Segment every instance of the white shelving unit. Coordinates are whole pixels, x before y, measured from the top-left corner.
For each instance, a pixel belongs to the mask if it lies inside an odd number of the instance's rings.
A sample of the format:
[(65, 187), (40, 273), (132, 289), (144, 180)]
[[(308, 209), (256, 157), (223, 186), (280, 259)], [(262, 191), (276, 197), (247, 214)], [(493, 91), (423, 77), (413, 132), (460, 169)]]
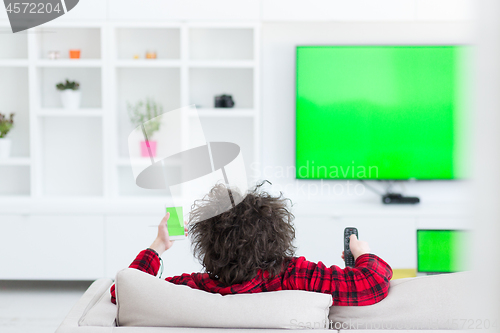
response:
[[(250, 170), (250, 164), (258, 159), (258, 107), (257, 85), (258, 65), (258, 24), (247, 24), (219, 25), (211, 23), (192, 23), (142, 24), (136, 23), (133, 28), (127, 24), (113, 24), (110, 29), (112, 43), (110, 55), (112, 83), (112, 100), (115, 120), (117, 119), (117, 152), (111, 161), (119, 170), (115, 173), (110, 186), (114, 191), (113, 196), (124, 196), (147, 195), (140, 188), (132, 192), (126, 184), (130, 183), (131, 173), (123, 169), (129, 168), (127, 138), (132, 129), (126, 111), (126, 102), (134, 102), (149, 95), (163, 105), (165, 110), (173, 110), (183, 106), (195, 104), (208, 141), (224, 140), (239, 143), (244, 149), (244, 158), (247, 163), (247, 170)], [(232, 94), (236, 102), (235, 109), (213, 109), (213, 96), (224, 93)], [(232, 130), (220, 130), (220, 125), (212, 130), (214, 120), (227, 128), (245, 129), (251, 127), (250, 135), (242, 136)], [(190, 120), (195, 114), (191, 113), (186, 119), (180, 119), (179, 128), (189, 136)], [(144, 59), (144, 53), (149, 50), (157, 52), (158, 59)], [(178, 164), (169, 165), (171, 172), (181, 172)], [(230, 49), (245, 49), (247, 54), (238, 54)], [(147, 163), (136, 158), (134, 162)], [(141, 59), (131, 59), (138, 54)], [(228, 39), (228, 32), (232, 37)]]
[[(28, 231), (28, 246), (23, 247), (20, 256), (40, 263), (59, 252), (57, 262), (65, 262), (69, 265), (34, 265), (21, 261), (0, 274), (0, 279), (91, 279), (115, 275), (117, 268), (126, 267), (132, 258), (154, 235), (155, 229), (147, 227), (161, 219), (163, 205), (170, 201), (168, 190), (146, 190), (136, 186), (131, 166), (150, 164), (149, 160), (135, 156), (129, 157), (128, 137), (133, 128), (129, 120), (126, 104), (150, 97), (161, 103), (165, 112), (185, 106), (196, 104), (207, 141), (228, 141), (240, 144), (249, 178), (252, 183), (251, 164), (259, 161), (259, 42), (259, 23), (221, 23), (188, 21), (176, 22), (125, 22), (96, 20), (85, 22), (50, 22), (27, 33), (1, 33), (10, 29), (5, 21), (0, 24), (0, 113), (15, 112), (15, 127), (9, 135), (13, 142), (12, 157), (0, 160), (0, 252), (7, 252), (25, 240), (20, 237)], [(77, 110), (63, 110), (55, 84), (66, 79), (80, 81), (82, 95), (81, 108)], [(182, 259), (176, 269), (186, 271), (200, 270), (196, 263), (190, 264), (188, 242), (177, 246), (171, 256)], [(183, 145), (189, 141), (194, 112), (179, 118), (179, 133)], [(214, 95), (232, 94), (236, 107), (229, 109), (214, 109)], [(182, 173), (180, 161), (172, 160), (167, 165), (168, 171), (176, 175)], [(81, 49), (81, 59), (69, 59), (68, 50), (74, 48)], [(61, 58), (53, 61), (47, 57), (49, 51), (60, 51)], [(144, 59), (145, 51), (156, 51), (158, 59)], [(0, 258), (0, 265), (10, 265), (7, 258)], [(62, 254), (58, 249), (72, 247), (72, 251)], [(136, 54), (142, 59), (133, 59)]]
[[(31, 201), (44, 200), (57, 200), (62, 197), (75, 201), (100, 198), (102, 202), (166, 196), (169, 192), (144, 190), (137, 187), (133, 178), (128, 150), (128, 136), (132, 129), (125, 105), (150, 96), (163, 105), (163, 112), (196, 104), (207, 141), (228, 141), (240, 144), (251, 183), (250, 164), (259, 161), (259, 23), (167, 22), (83, 22), (49, 23), (33, 30), (37, 33), (0, 34), (0, 88), (4, 95), (0, 102), (0, 113), (15, 113), (16, 126), (9, 135), (13, 142), (12, 158), (0, 160), (0, 172), (5, 172), (13, 181), (0, 183), (0, 199), (5, 200), (21, 197)], [(55, 84), (66, 79), (80, 81), (82, 96), (81, 108), (77, 110), (63, 110)], [(214, 95), (232, 94), (236, 107), (229, 109), (218, 109), (213, 106)], [(183, 139), (188, 141), (191, 122), (195, 114), (191, 113), (178, 122)], [(68, 52), (72, 48), (81, 49), (81, 59), (69, 59)], [(132, 164), (145, 165), (149, 161), (133, 155)], [(179, 163), (174, 162), (168, 164), (170, 172), (181, 172)], [(61, 59), (53, 60), (48, 58), (49, 51), (59, 51)], [(157, 59), (145, 59), (146, 50), (157, 52)], [(10, 30), (4, 22), (0, 30)]]

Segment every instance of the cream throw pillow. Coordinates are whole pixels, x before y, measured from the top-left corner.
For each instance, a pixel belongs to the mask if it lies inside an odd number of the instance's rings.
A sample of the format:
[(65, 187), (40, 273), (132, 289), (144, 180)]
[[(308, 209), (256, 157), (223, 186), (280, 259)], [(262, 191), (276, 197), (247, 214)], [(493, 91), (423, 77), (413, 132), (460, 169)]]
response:
[(128, 268), (118, 272), (116, 279), (116, 293), (118, 309), (117, 318), (118, 326), (131, 326), (160, 327), (164, 326), (187, 327), (251, 328), (328, 328), (328, 320), (329, 308), (332, 303), (332, 296), (327, 294), (292, 290), (246, 294), (225, 295), (215, 294), (181, 285), (176, 285), (135, 269)]

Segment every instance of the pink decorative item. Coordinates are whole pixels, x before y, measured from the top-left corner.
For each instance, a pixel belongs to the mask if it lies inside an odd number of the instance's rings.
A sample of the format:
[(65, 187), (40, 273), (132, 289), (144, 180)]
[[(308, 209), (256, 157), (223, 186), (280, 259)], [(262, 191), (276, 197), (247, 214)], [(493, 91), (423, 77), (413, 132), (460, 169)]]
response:
[[(156, 156), (156, 152), (157, 142), (155, 141), (142, 141), (140, 142), (141, 150), (141, 156), (144, 157), (150, 157), (150, 153), (149, 150), (151, 150), (152, 157), (154, 157)], [(148, 146), (149, 144), (149, 148), (148, 150)]]

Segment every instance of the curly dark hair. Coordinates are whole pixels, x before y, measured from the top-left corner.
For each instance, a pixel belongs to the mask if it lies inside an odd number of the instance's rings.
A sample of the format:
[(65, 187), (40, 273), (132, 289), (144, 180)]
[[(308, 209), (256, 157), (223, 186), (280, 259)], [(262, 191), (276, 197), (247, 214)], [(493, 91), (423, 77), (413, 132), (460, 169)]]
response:
[(229, 188), (222, 184), (217, 184), (202, 200), (198, 200), (193, 204), (189, 219), (189, 236), (192, 240), (193, 253), (205, 269), (211, 278), (217, 280), (225, 285), (231, 285), (248, 281), (255, 277), (259, 269), (269, 272), (270, 277), (278, 275), (284, 268), (289, 258), (294, 255), (296, 248), (293, 244), (295, 236), (295, 229), (293, 225), (294, 216), (289, 210), (287, 203), (289, 199), (284, 198), (282, 193), (278, 196), (273, 196), (261, 190), (264, 182), (247, 192), (245, 197), (233, 190), (229, 192), (238, 204), (234, 207), (228, 206), (227, 196)]

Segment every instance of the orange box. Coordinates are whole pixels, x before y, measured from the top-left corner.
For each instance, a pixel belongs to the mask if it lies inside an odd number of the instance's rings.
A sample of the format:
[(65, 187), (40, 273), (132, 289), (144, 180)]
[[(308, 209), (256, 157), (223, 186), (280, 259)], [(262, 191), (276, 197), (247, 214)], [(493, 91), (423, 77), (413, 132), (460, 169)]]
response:
[(146, 53), (146, 54), (145, 58), (148, 59), (156, 59), (157, 57), (156, 51), (149, 51), (147, 52)]
[(70, 59), (79, 59), (80, 57), (80, 53), (82, 52), (78, 49), (72, 49), (70, 50), (69, 51), (69, 55)]

